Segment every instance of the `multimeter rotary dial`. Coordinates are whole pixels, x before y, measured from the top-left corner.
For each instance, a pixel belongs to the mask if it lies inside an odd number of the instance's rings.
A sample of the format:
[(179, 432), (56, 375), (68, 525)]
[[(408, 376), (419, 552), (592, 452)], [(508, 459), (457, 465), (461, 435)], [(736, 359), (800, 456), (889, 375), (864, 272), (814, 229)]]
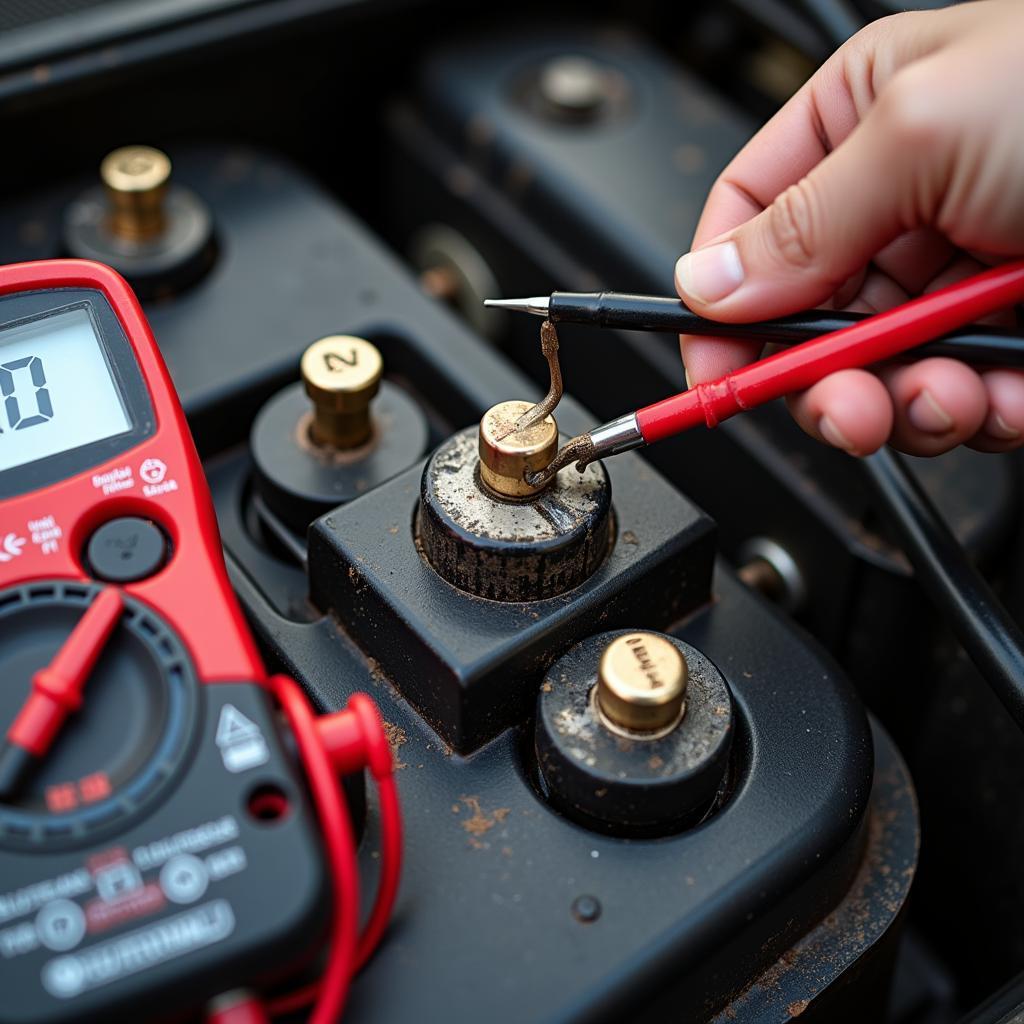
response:
[[(158, 614), (125, 594), (122, 613), (86, 683), (82, 707), (67, 719), (54, 743), (15, 798), (0, 804), (0, 844), (36, 847), (67, 846), (95, 840), (100, 834), (123, 830), (126, 818), (138, 816), (164, 792), (183, 766), (196, 726), (198, 687), (192, 660), (176, 634)], [(0, 728), (7, 729), (28, 697), (33, 675), (59, 650), (102, 588), (93, 584), (62, 580), (44, 580), (0, 590)]]

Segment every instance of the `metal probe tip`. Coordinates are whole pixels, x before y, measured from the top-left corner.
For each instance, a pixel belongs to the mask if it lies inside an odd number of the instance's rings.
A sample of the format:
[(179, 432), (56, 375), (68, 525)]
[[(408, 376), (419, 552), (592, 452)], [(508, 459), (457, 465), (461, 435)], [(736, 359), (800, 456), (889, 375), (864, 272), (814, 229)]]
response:
[(485, 307), (507, 309), (512, 311), (529, 313), (533, 315), (547, 317), (549, 308), (550, 300), (548, 296), (537, 296), (528, 298), (514, 299), (484, 299)]

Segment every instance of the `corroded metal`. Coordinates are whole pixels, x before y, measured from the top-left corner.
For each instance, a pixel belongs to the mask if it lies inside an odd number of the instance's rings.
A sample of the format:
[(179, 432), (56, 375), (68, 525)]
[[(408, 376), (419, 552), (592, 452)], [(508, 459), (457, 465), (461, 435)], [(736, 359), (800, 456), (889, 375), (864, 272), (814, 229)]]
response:
[(510, 498), (528, 498), (543, 489), (544, 484), (536, 485), (529, 483), (526, 478), (543, 469), (550, 463), (558, 447), (558, 427), (553, 417), (547, 416), (524, 429), (512, 425), (524, 410), (529, 410), (529, 403), (520, 401), (507, 401), (494, 406), (483, 415), (479, 425), (478, 448), (481, 478), (486, 485), (499, 496)]
[(553, 413), (561, 399), (564, 389), (558, 354), (559, 344), (556, 327), (550, 320), (545, 320), (541, 326), (540, 332), (542, 352), (548, 362), (550, 383), (548, 392), (542, 400), (521, 415), (510, 432), (521, 432), (540, 422)]
[(612, 541), (610, 483), (603, 467), (596, 463), (580, 475), (566, 475), (529, 501), (502, 501), (481, 484), (475, 428), (457, 433), (438, 449), (425, 468), (421, 484), (421, 499), (417, 519), (417, 537), (422, 552), (435, 571), (452, 585), (477, 596), (499, 601), (534, 601), (557, 596), (583, 583), (605, 559)]
[(526, 483), (535, 488), (544, 488), (561, 470), (575, 461), (579, 471), (583, 472), (594, 456), (594, 446), (590, 434), (584, 434), (573, 438), (560, 449), (548, 466), (539, 472), (529, 473), (525, 476)]

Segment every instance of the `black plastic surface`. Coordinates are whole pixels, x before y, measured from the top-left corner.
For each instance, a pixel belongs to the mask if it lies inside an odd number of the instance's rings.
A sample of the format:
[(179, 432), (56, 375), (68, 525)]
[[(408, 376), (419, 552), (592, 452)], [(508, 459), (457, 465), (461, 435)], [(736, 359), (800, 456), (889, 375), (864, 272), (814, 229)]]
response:
[[(834, 909), (860, 862), (871, 767), (870, 743), (861, 707), (831, 661), (801, 634), (723, 571), (714, 578), (713, 599), (670, 628), (718, 664), (735, 696), (737, 785), (733, 799), (703, 827), (657, 841), (626, 841), (587, 833), (547, 807), (529, 783), (530, 699), (519, 723), (468, 757), (455, 756), (401, 695), (398, 686), (433, 687), (432, 665), (419, 657), (391, 676), (375, 657), (380, 647), (407, 642), (406, 620), (370, 620), (355, 613), (320, 617), (306, 599), (305, 574), (249, 528), (248, 456), (241, 448), (208, 464), (234, 583), (272, 662), (297, 676), (325, 708), (339, 707), (354, 688), (368, 690), (382, 707), (397, 753), (410, 856), (390, 937), (357, 981), (348, 1015), (354, 1020), (405, 1019), (574, 1020), (639, 1016), (662, 995), (678, 1008), (713, 1007), (782, 955), (795, 937)], [(396, 327), (367, 334), (384, 345), (386, 366), (411, 377), (418, 402), (443, 415), (431, 421), (442, 436), (466, 425), (502, 398), (536, 396), (523, 377), (417, 289), (366, 234), (324, 208), (316, 219), (339, 233), (332, 246), (350, 252), (349, 277), (387, 297), (387, 319)], [(355, 580), (310, 552), (314, 575), (338, 592), (363, 586), (363, 571), (383, 595), (406, 564), (389, 547), (409, 544), (419, 475), (410, 471), (405, 493), (397, 494), (402, 476), (329, 515), (373, 544), (350, 542), (358, 570)], [(636, 473), (629, 485), (613, 480), (616, 506), (631, 491), (638, 506), (649, 492), (664, 497), (664, 529), (674, 535), (684, 521), (674, 508), (690, 508), (633, 455), (609, 460), (609, 471)], [(877, 927), (835, 951), (816, 982), (828, 987), (889, 932), (905, 896), (904, 888), (887, 903), (873, 902)], [(434, 643), (446, 642), (454, 588), (440, 589), (435, 579), (416, 608)], [(363, 309), (335, 291), (318, 293), (337, 330), (357, 332)], [(377, 876), (374, 814), (359, 858), (367, 899)], [(593, 419), (566, 400), (562, 424), (568, 433), (593, 425)], [(913, 844), (916, 825), (912, 813), (893, 820), (902, 840)], [(581, 897), (595, 898), (602, 910), (588, 922), (573, 909)], [(568, 621), (580, 610), (572, 591), (559, 615)], [(182, 324), (168, 316), (174, 339), (187, 340)], [(638, 605), (631, 627), (650, 627)], [(420, 559), (414, 572), (426, 578), (434, 574)], [(600, 609), (586, 631), (604, 629)], [(529, 637), (529, 604), (518, 619)]]
[(109, 226), (109, 201), (103, 188), (96, 185), (71, 203), (65, 211), (64, 246), (69, 256), (102, 262), (113, 267), (127, 280), (140, 299), (167, 297), (192, 284), (207, 271), (215, 259), (214, 228), (210, 211), (194, 193), (172, 182), (167, 188), (164, 204), (165, 228), (153, 238), (141, 240), (123, 240), (112, 233)]
[[(187, 764), (165, 799), (132, 820), (113, 837), (75, 850), (49, 849), (46, 855), (0, 848), (0, 939), (8, 951), (0, 960), (0, 983), (5, 993), (0, 1017), (6, 1024), (76, 1021), (139, 1021), (141, 1006), (167, 1013), (201, 1004), (227, 989), (274, 980), (317, 946), (329, 903), (317, 827), (289, 755), (283, 750), (267, 698), (254, 685), (224, 683), (201, 687), (199, 717)], [(222, 715), (229, 704), (256, 728), (266, 746), (266, 760), (239, 771), (229, 771), (217, 741)], [(77, 943), (66, 927), (63, 948), (45, 948), (35, 936), (43, 933), (38, 914), (65, 912), (88, 926)], [(254, 787), (270, 784), (281, 789), (289, 801), (286, 814), (271, 823), (251, 816), (247, 804)], [(55, 893), (79, 909), (54, 900)]]

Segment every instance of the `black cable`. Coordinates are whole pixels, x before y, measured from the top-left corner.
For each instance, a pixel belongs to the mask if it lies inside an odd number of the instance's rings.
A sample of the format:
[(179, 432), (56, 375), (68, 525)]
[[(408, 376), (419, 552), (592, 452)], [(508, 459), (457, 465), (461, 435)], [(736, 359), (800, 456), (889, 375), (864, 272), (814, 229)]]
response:
[(1017, 724), (1024, 731), (1024, 634), (1006, 611), (985, 580), (968, 559), (964, 551), (901, 458), (886, 448), (864, 460), (866, 471), (881, 500), (881, 512), (893, 530), (915, 570), (916, 577), (928, 597), (956, 635), (964, 649)]

